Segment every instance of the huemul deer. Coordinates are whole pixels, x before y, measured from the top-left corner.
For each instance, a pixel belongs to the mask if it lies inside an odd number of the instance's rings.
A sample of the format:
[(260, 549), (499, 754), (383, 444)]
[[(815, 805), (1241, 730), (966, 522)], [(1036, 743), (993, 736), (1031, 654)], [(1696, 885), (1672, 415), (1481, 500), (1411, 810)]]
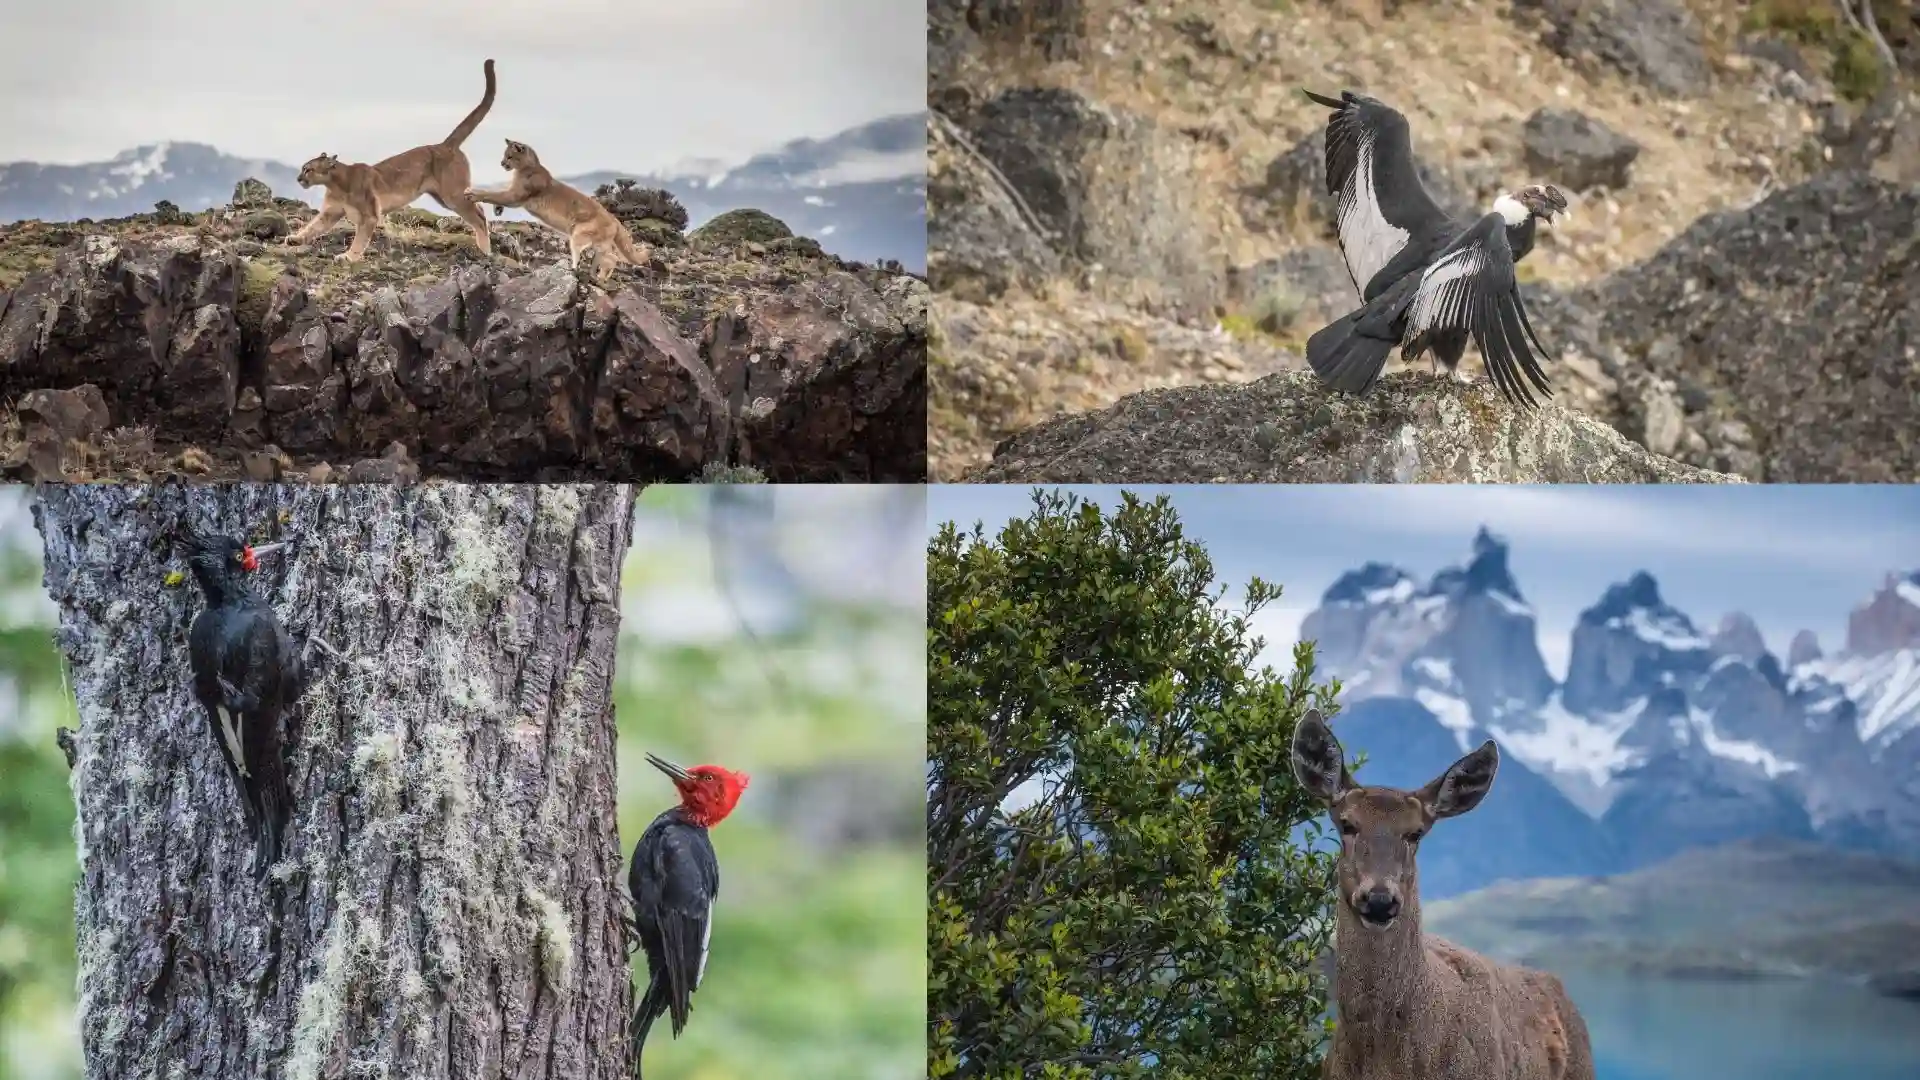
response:
[(1325, 1080), (1594, 1080), (1594, 1068), (1586, 1025), (1558, 979), (1551, 974), (1496, 963), (1474, 952), (1422, 932), (1416, 866), (1419, 841), (1438, 820), (1472, 811), (1490, 791), (1500, 757), (1492, 740), (1453, 763), (1438, 778), (1416, 791), (1354, 785), (1340, 746), (1318, 711), (1311, 711), (1300, 721), (1292, 741), (1292, 771), (1303, 788), (1327, 803), (1342, 842), (1336, 865), (1335, 933), (1337, 1025), (1322, 1069)]

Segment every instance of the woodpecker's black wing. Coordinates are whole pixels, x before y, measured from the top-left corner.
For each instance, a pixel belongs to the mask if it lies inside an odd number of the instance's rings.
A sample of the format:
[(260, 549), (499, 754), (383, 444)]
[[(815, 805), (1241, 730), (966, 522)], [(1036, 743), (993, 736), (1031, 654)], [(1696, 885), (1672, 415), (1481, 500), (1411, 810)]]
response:
[(1488, 213), (1453, 241), (1423, 272), (1405, 317), (1403, 356), (1411, 360), (1444, 334), (1469, 333), (1484, 358), (1490, 378), (1507, 400), (1530, 408), (1535, 404), (1532, 390), (1549, 397), (1552, 391), (1539, 359), (1549, 354), (1532, 330), (1518, 289), (1505, 221), (1498, 213)]
[[(281, 837), (292, 803), (284, 762), (281, 723), (289, 689), (298, 690), (299, 660), (290, 639), (270, 608), (256, 603), (210, 606), (197, 616), (188, 636), (195, 694), (207, 714), (215, 741), (232, 775), (249, 826), (255, 833), (261, 874), (279, 857)], [(289, 686), (288, 670), (295, 672), (293, 685)]]
[(650, 1025), (663, 1011), (670, 1014), (673, 1034), (677, 1037), (686, 1025), (691, 996), (703, 978), (710, 940), (712, 907), (719, 889), (719, 867), (706, 829), (687, 821), (681, 810), (675, 807), (656, 818), (637, 842), (629, 870), (629, 888), (634, 902), (636, 926), (648, 961), (649, 985), (636, 1012), (634, 1027), (635, 1069)]

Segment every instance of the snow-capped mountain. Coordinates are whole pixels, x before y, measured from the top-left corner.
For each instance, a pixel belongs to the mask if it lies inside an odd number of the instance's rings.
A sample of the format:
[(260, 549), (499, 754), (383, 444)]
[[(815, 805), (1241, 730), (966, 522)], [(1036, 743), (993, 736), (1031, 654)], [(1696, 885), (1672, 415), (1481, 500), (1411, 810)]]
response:
[[(1809, 633), (1795, 637), (1791, 667), (1771, 653), (1749, 616), (1728, 614), (1711, 633), (1665, 600), (1654, 577), (1640, 572), (1611, 587), (1576, 620), (1566, 678), (1556, 683), (1541, 658), (1534, 615), (1507, 566), (1507, 544), (1482, 529), (1464, 566), (1445, 569), (1424, 584), (1400, 568), (1372, 562), (1337, 579), (1302, 625), (1301, 637), (1315, 639), (1321, 674), (1341, 677), (1346, 707), (1387, 699), (1411, 706), (1447, 733), (1458, 752), (1489, 736), (1504, 750), (1503, 779), (1516, 766), (1548, 785), (1599, 829), (1599, 840), (1554, 827), (1556, 850), (1577, 852), (1587, 874), (1630, 869), (1684, 848), (1751, 837), (1784, 837), (1909, 853), (1920, 852), (1920, 574), (1894, 578), (1853, 616), (1845, 649), (1825, 656)], [(1378, 719), (1358, 726), (1375, 741), (1348, 745), (1383, 763), (1382, 783), (1406, 750), (1429, 742), (1404, 730), (1411, 712), (1396, 708), (1402, 730), (1380, 739)], [(1412, 770), (1435, 769), (1430, 752)]]
[[(764, 210), (843, 257), (865, 261), (894, 259), (914, 270), (924, 270), (926, 257), (926, 114), (920, 113), (880, 119), (822, 140), (800, 139), (734, 166), (693, 160), (657, 176), (601, 170), (563, 178), (586, 191), (622, 177), (673, 192), (687, 208), (693, 227), (726, 210), (749, 207)], [(251, 176), (265, 181), (277, 194), (318, 203), (321, 193), (296, 186), (297, 164), (239, 158), (203, 144), (174, 142), (145, 146), (120, 153), (112, 161), (69, 166), (26, 163), (0, 164), (0, 221), (102, 219), (146, 212), (162, 199), (190, 211), (225, 204), (238, 181)]]

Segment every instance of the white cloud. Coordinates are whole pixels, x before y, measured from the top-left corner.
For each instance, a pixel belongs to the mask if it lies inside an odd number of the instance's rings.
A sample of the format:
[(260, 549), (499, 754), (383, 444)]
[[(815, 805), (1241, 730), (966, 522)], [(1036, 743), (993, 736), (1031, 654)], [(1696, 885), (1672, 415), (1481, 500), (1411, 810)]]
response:
[(468, 145), (479, 179), (507, 136), (529, 143), (562, 175), (596, 169), (653, 170), (693, 156), (735, 163), (799, 137), (825, 137), (870, 120), (925, 108), (925, 10), (896, 0), (547, 0), (533, 5), (493, 0), (330, 0), (324, 7), (262, 6), (249, 0), (72, 0), (58, 4), (10, 4), (0, 39), (0, 161), (80, 162), (106, 160), (124, 148), (167, 140), (209, 142), (230, 153), (297, 163), (323, 150), (366, 162), (444, 136), (480, 98), (482, 58), (496, 58), (500, 85), (494, 110)]

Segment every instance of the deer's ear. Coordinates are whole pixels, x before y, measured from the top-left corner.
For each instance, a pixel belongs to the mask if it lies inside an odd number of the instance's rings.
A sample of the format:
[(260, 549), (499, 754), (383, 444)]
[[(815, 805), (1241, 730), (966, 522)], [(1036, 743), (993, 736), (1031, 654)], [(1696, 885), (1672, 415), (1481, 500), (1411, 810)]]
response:
[(1436, 819), (1455, 816), (1473, 810), (1490, 791), (1499, 763), (1499, 754), (1496, 744), (1490, 739), (1478, 748), (1459, 759), (1439, 777), (1420, 790), (1419, 797)]
[(1323, 801), (1331, 803), (1352, 786), (1352, 780), (1345, 763), (1342, 749), (1325, 722), (1318, 709), (1308, 711), (1296, 726), (1291, 745), (1291, 767), (1297, 782), (1310, 793)]

